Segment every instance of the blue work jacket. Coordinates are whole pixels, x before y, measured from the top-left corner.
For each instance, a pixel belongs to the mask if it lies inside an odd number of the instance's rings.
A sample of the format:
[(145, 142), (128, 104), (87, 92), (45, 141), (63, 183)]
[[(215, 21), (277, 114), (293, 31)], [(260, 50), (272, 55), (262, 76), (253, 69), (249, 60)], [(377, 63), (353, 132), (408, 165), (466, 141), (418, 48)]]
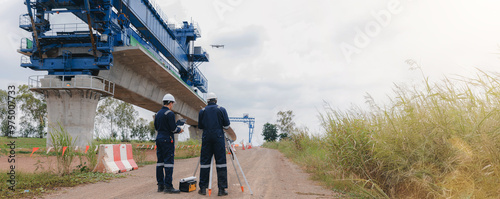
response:
[(167, 107), (163, 106), (157, 113), (155, 117), (154, 124), (155, 128), (158, 133), (156, 139), (172, 139), (173, 141), (174, 134), (178, 133), (182, 130), (176, 125), (175, 116), (175, 114)]
[(230, 123), (226, 109), (223, 107), (219, 106), (215, 103), (209, 103), (206, 107), (201, 110), (200, 109), (199, 115), (198, 128), (204, 130), (204, 132), (220, 131), (223, 132), (223, 128), (228, 129), (230, 125)]

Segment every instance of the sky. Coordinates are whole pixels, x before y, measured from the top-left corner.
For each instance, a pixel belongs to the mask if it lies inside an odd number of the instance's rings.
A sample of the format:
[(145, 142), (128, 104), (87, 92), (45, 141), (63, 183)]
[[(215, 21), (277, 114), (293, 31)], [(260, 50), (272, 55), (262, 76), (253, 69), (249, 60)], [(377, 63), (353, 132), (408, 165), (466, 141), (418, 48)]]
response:
[[(387, 102), (395, 84), (421, 84), (422, 76), (419, 71), (411, 70), (407, 60), (412, 60), (417, 63), (432, 82), (437, 82), (447, 76), (473, 76), (478, 69), (499, 73), (500, 15), (500, 2), (491, 0), (474, 1), (470, 0), (354, 0), (350, 1), (324, 0), (307, 1), (303, 0), (251, 0), (156, 0), (171, 22), (194, 21), (200, 24), (202, 36), (195, 44), (204, 47), (210, 55), (210, 62), (202, 64), (200, 68), (209, 81), (209, 91), (217, 93), (219, 104), (227, 109), (230, 116), (241, 116), (245, 113), (257, 118), (252, 143), (262, 144), (262, 126), (267, 122), (275, 124), (277, 111), (293, 110), (297, 127), (310, 129), (308, 133), (318, 135), (324, 133), (319, 117), (326, 103), (337, 110), (346, 110), (353, 106), (365, 107), (365, 97), (368, 93), (381, 105)], [(0, 0), (0, 28), (4, 41), (0, 49), (0, 59), (3, 63), (0, 74), (0, 89), (6, 89), (9, 84), (26, 84), (29, 76), (46, 74), (19, 67), (20, 56), (17, 52), (22, 37), (31, 37), (18, 27), (18, 16), (27, 12), (22, 1)], [(248, 127), (243, 123), (234, 123), (233, 127), (241, 139), (248, 141)], [(140, 110), (142, 118), (150, 118), (151, 112)], [(210, 48), (212, 44), (226, 45), (224, 48)]]

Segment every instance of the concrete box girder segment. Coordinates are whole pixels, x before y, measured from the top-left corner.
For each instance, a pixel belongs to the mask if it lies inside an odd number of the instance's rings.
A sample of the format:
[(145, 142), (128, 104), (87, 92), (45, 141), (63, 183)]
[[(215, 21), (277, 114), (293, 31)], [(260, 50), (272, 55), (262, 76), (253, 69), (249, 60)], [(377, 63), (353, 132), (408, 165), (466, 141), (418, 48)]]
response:
[(130, 46), (126, 47), (117, 47), (113, 53), (114, 59), (113, 67), (109, 70), (104, 70), (99, 72), (99, 76), (115, 83), (116, 87), (114, 97), (121, 100), (135, 105), (156, 113), (161, 108), (163, 96), (167, 93), (174, 95), (176, 102), (173, 108), (174, 112), (187, 119), (187, 124), (197, 126), (198, 122), (198, 116), (199, 110), (206, 106), (206, 102), (199, 96), (177, 76), (171, 71), (165, 67), (148, 53), (148, 51), (139, 46)]

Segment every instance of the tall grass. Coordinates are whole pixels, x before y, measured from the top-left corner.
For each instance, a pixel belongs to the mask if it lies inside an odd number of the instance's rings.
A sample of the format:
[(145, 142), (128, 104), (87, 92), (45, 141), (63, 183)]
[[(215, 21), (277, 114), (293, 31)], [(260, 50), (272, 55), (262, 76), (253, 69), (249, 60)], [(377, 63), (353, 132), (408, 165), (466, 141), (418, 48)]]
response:
[(134, 159), (138, 165), (142, 165), (146, 162), (147, 156), (146, 151), (150, 149), (136, 147), (132, 147), (133, 149), (133, 155)]
[[(80, 162), (80, 170), (83, 171), (85, 170), (90, 171), (94, 169), (97, 163), (98, 157), (98, 156), (97, 152), (95, 152), (98, 147), (98, 145), (96, 145), (91, 142), (91, 143), (88, 144), (89, 148), (87, 152), (87, 153), (80, 152), (78, 155)], [(86, 161), (83, 161), (83, 158), (84, 156)]]
[(394, 91), (395, 97), (387, 107), (380, 108), (368, 97), (368, 101), (373, 107), (371, 111), (354, 110), (342, 113), (329, 108), (322, 117), (324, 126), (328, 135), (328, 146), (330, 150), (332, 163), (338, 167), (342, 174), (369, 181), (373, 186), (363, 186), (368, 190), (398, 198), (435, 198), (458, 197), (497, 198), (500, 193), (499, 171), (500, 167), (500, 102), (500, 76), (480, 71), (476, 78), (455, 80), (446, 79), (439, 83), (432, 84), (425, 78), (423, 88), (396, 86)]
[[(320, 138), (300, 135), (294, 137), (289, 141), (281, 143), (277, 147), (301, 164), (312, 168), (313, 176), (338, 191), (343, 191), (357, 197), (384, 198), (497, 198), (500, 194), (500, 75), (479, 71), (475, 78), (446, 79), (438, 83), (430, 83), (426, 77), (422, 86), (395, 86), (394, 96), (388, 105), (381, 107), (377, 105), (371, 97), (367, 97), (367, 102), (372, 108), (368, 111), (356, 108), (346, 111), (341, 111), (328, 107), (321, 118), (326, 134)], [(314, 159), (320, 159), (325, 165), (319, 163)], [(304, 160), (303, 155), (309, 156)]]
[(178, 143), (179, 149), (176, 149), (176, 158), (181, 159), (185, 159), (195, 157), (199, 157), (200, 155), (201, 145), (201, 141), (192, 139), (191, 139), (181, 142)]
[[(57, 165), (58, 173), (65, 175), (70, 174), (71, 170), (71, 165), (74, 159), (77, 154), (71, 147), (75, 146), (75, 141), (72, 137), (64, 128), (60, 123), (57, 128), (53, 128), (52, 127), (53, 131), (49, 133), (52, 141), (52, 144), (56, 153), (57, 161)], [(63, 147), (69, 147), (63, 152)]]

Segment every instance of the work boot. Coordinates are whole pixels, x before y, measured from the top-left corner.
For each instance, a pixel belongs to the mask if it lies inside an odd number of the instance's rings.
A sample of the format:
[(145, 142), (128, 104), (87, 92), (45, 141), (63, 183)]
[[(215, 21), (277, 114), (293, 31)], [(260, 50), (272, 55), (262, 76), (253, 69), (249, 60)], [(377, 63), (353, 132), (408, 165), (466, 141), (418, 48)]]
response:
[(165, 188), (164, 191), (165, 193), (174, 194), (179, 194), (180, 192), (180, 190), (176, 189), (175, 190), (172, 186), (171, 188)]
[(206, 188), (200, 188), (201, 189), (197, 192), (201, 195), (206, 195)]
[(158, 188), (157, 192), (163, 192), (165, 188), (164, 185), (160, 184), (159, 186), (158, 184)]
[(228, 193), (224, 188), (220, 188), (222, 189), (219, 189), (218, 196), (224, 196), (228, 195)]

